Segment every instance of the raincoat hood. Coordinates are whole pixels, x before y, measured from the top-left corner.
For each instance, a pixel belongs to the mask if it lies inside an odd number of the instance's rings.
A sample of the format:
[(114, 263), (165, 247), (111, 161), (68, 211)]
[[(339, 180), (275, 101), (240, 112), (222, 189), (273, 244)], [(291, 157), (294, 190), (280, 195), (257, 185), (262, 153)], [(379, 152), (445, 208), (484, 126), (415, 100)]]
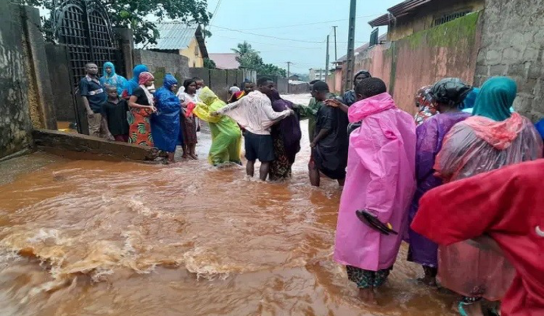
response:
[(497, 122), (485, 117), (472, 117), (464, 122), (471, 127), (479, 138), (484, 140), (490, 145), (499, 150), (507, 149), (519, 135), (525, 127), (527, 122), (523, 118), (522, 116), (517, 113), (513, 113), (511, 117), (503, 121)]
[(138, 81), (138, 79), (141, 73), (144, 72), (149, 72), (149, 70), (147, 66), (141, 64), (136, 66), (135, 67), (133, 71), (133, 80)]
[(200, 89), (199, 99), (205, 104), (209, 106), (210, 105), (215, 102), (218, 98), (214, 92), (209, 88), (207, 87), (203, 87), (205, 88)]
[[(111, 62), (105, 62), (103, 66), (103, 76), (106, 78), (110, 78), (116, 75), (116, 72), (114, 64)], [(107, 74), (106, 69), (108, 67), (109, 67), (113, 70), (112, 71), (110, 75)]]
[(171, 90), (172, 86), (179, 83), (178, 82), (177, 80), (173, 75), (169, 74), (166, 74), (164, 79), (163, 81), (163, 85), (166, 89)]
[(486, 81), (479, 92), (474, 108), (473, 115), (486, 117), (496, 121), (503, 121), (507, 119), (511, 116), (510, 107), (512, 106), (517, 94), (517, 85), (515, 81), (507, 77), (495, 77)]
[(353, 104), (349, 109), (348, 113), (349, 121), (352, 123), (361, 121), (365, 118), (371, 115), (390, 109), (396, 108), (395, 102), (392, 97), (389, 93), (386, 92), (369, 98), (364, 99)]
[(479, 88), (473, 88), (466, 97), (462, 104), (462, 109), (471, 109), (475, 106), (476, 100), (479, 94), (480, 90)]

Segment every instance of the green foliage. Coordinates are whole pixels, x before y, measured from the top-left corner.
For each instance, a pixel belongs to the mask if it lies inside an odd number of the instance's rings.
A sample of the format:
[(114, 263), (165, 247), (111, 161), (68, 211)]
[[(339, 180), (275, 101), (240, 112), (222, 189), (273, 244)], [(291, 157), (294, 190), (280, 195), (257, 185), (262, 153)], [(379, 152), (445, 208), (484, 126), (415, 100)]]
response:
[(204, 68), (211, 69), (216, 69), (216, 65), (214, 61), (208, 58), (204, 58)]
[[(209, 23), (211, 17), (211, 13), (207, 11), (207, 0), (98, 0), (104, 4), (110, 19), (114, 27), (123, 27), (133, 29), (135, 43), (148, 43), (155, 44), (159, 35), (158, 31), (154, 23), (146, 20), (146, 15), (154, 15), (160, 22), (166, 19), (188, 23), (189, 22), (201, 24), (205, 26)], [(50, 10), (53, 8), (53, 0), (17, 0), (24, 4), (39, 7), (44, 7)], [(205, 35), (211, 35), (206, 30)]]
[(271, 64), (265, 64), (260, 56), (260, 53), (254, 49), (253, 50), (252, 45), (245, 41), (242, 43), (238, 43), (237, 48), (233, 48), (232, 51), (238, 54), (237, 60), (240, 64), (240, 67), (249, 69), (256, 70), (258, 75), (264, 76), (281, 77), (286, 77), (286, 70), (275, 65)]

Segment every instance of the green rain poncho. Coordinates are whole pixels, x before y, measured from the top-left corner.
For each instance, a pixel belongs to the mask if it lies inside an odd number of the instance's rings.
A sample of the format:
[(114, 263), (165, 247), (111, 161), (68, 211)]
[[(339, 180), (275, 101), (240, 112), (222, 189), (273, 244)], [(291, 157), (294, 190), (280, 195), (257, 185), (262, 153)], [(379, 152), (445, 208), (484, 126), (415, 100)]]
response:
[(214, 92), (205, 86), (200, 93), (199, 97), (200, 101), (195, 108), (193, 113), (200, 119), (209, 123), (212, 137), (212, 143), (208, 158), (209, 162), (215, 166), (230, 162), (240, 164), (241, 162), (240, 154), (241, 150), (241, 132), (239, 127), (233, 120), (226, 116), (211, 116), (210, 113), (217, 111), (227, 105), (218, 98)]

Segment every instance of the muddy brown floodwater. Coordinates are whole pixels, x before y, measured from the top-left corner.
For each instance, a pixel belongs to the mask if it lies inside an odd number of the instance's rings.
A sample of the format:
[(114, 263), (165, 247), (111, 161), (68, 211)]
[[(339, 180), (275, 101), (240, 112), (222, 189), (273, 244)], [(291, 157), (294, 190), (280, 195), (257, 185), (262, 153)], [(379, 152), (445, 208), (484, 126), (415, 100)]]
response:
[(406, 246), (401, 252), (391, 277), (378, 298), (382, 307), (370, 309), (359, 304), (356, 287), (348, 281), (343, 267), (336, 264), (332, 259), (338, 205), (341, 192), (334, 181), (326, 181), (320, 189), (310, 188), (306, 172), (309, 150), (306, 134), (294, 170), (294, 178), (286, 183), (264, 183), (246, 179), (242, 166), (214, 170), (205, 160), (209, 135), (202, 134), (199, 150), (201, 160), (168, 165), (152, 165), (124, 162), (70, 160), (39, 153), (0, 164), (3, 176), (0, 194), (0, 315), (60, 315), (196, 315), (401, 315), (405, 316), (450, 315), (451, 298), (413, 282), (420, 273), (420, 268), (405, 261)]

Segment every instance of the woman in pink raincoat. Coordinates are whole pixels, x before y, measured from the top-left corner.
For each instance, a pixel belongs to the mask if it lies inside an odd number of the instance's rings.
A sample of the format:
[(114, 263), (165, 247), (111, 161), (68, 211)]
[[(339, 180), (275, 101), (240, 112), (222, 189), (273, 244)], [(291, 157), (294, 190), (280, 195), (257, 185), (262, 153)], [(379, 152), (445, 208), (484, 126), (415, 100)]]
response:
[[(347, 267), (348, 278), (357, 284), (361, 298), (365, 303), (376, 304), (374, 289), (383, 285), (394, 265), (403, 236), (408, 227), (408, 209), (415, 190), (415, 160), (416, 128), (413, 118), (407, 113), (397, 108), (392, 98), (386, 91), (386, 86), (382, 80), (375, 78), (367, 78), (359, 84), (356, 90), (359, 101), (351, 106), (348, 113), (350, 122), (362, 122), (362, 126), (350, 134), (347, 176), (341, 200), (336, 237), (334, 259)], [(398, 234), (384, 234), (359, 220), (356, 214), (357, 210), (365, 210), (383, 223), (389, 223)]]

